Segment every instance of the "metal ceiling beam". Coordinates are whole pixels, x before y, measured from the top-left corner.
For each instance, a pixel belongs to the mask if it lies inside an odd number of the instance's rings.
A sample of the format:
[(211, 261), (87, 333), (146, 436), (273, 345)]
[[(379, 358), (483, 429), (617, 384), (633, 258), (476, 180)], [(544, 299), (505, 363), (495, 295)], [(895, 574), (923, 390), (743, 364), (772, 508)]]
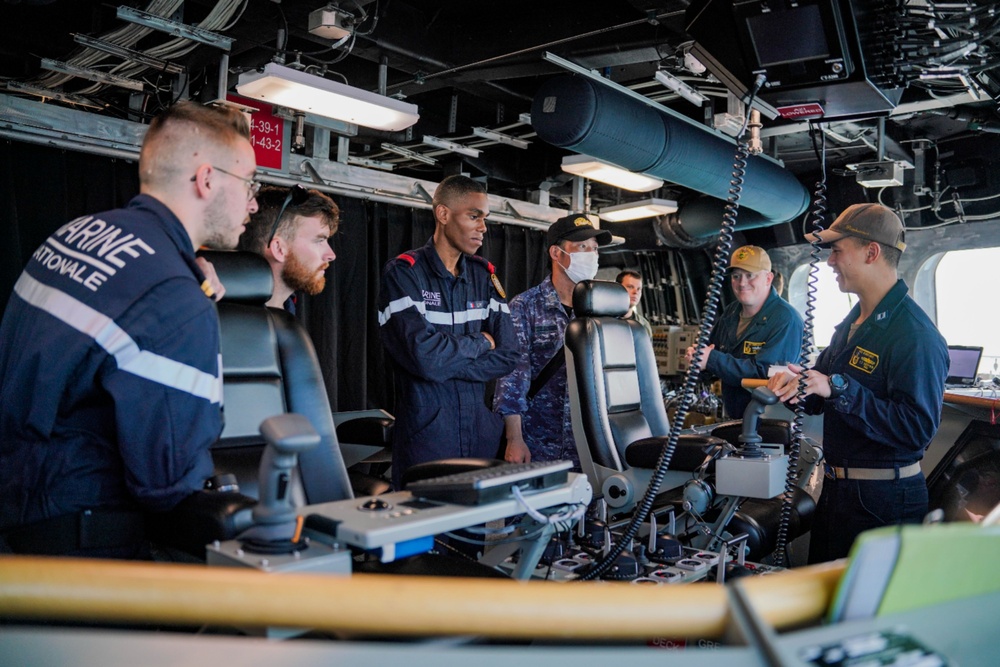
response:
[(151, 13), (119, 5), (117, 9), (117, 18), (185, 39), (214, 47), (229, 52), (233, 43), (232, 39), (214, 32), (168, 19)]

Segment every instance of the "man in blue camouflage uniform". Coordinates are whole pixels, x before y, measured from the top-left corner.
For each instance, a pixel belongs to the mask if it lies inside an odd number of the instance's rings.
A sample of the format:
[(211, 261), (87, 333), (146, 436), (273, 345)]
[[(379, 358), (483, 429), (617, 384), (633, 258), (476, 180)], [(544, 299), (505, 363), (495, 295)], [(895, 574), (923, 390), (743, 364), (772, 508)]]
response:
[(528, 396), (531, 386), (549, 362), (564, 347), (566, 327), (572, 318), (572, 292), (578, 281), (594, 279), (598, 265), (598, 247), (612, 241), (610, 232), (596, 229), (584, 215), (578, 214), (560, 218), (549, 227), (547, 235), (547, 252), (551, 262), (551, 274), (538, 285), (515, 297), (510, 304), (520, 353), (515, 370), (498, 382), (494, 410), (504, 418), (506, 446), (505, 460), (512, 462), (571, 460), (578, 471), (580, 466), (572, 428), (567, 388), (567, 375), (564, 361), (530, 400)]
[[(721, 380), (723, 402), (729, 418), (740, 419), (750, 402), (750, 393), (740, 385), (744, 378), (767, 378), (770, 365), (782, 366), (800, 361), (803, 330), (802, 318), (789, 303), (780, 298), (772, 286), (773, 275), (769, 256), (761, 247), (748, 245), (733, 251), (730, 261), (730, 278), (736, 301), (727, 306), (715, 324), (708, 345), (702, 350), (701, 369)], [(688, 363), (693, 363), (694, 346), (687, 350)]]
[(828, 264), (833, 268), (840, 290), (858, 295), (859, 301), (836, 330), (829, 346), (819, 355), (814, 369), (806, 371), (805, 391), (797, 397), (799, 365), (770, 379), (768, 386), (782, 401), (794, 402), (804, 397), (806, 412), (824, 415), (823, 440), (826, 473), (811, 532), (808, 562), (813, 563), (846, 557), (857, 535), (875, 527), (921, 522), (928, 509), (928, 493), (920, 462), (939, 425), (949, 361), (946, 343), (931, 320), (908, 295), (905, 283), (898, 278), (897, 265), (905, 247), (903, 223), (892, 210), (877, 204), (858, 204), (848, 207), (828, 229), (815, 235), (823, 244), (833, 244)]
[(379, 299), (380, 338), (395, 364), (396, 399), (392, 473), (393, 488), (399, 489), (403, 471), (418, 463), (453, 457), (495, 458), (502, 430), (502, 421), (486, 407), (485, 383), (509, 372), (516, 361), (516, 344), (504, 291), (491, 263), (473, 254), (482, 247), (490, 205), (484, 186), (470, 178), (456, 174), (443, 180), (434, 193), (433, 207), (437, 228), (426, 246), (404, 253), (386, 264)]
[(141, 193), (124, 208), (79, 218), (61, 227), (35, 252), (15, 286), (0, 331), (0, 547), (21, 553), (133, 558), (148, 556), (141, 511), (164, 512), (201, 488), (214, 470), (209, 450), (222, 428), (219, 326), (204, 265), (195, 260), (196, 247), (234, 248), (250, 213), (256, 210), (255, 158), (246, 123), (239, 112), (181, 102), (154, 120), (146, 133), (139, 160)]

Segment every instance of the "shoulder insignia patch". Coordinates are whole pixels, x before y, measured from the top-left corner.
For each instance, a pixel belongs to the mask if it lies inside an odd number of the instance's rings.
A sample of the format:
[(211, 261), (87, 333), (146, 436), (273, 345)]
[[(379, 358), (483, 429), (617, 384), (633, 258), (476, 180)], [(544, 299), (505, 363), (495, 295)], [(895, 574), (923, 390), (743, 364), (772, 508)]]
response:
[(483, 266), (491, 275), (495, 273), (495, 268), (493, 264), (481, 256), (471, 254), (466, 256)]
[(395, 258), (402, 260), (409, 264), (412, 268), (415, 264), (415, 258), (410, 254), (405, 252), (399, 255)]
[(506, 299), (506, 294), (498, 277), (496, 274), (491, 272), (491, 278), (493, 285), (500, 297)]

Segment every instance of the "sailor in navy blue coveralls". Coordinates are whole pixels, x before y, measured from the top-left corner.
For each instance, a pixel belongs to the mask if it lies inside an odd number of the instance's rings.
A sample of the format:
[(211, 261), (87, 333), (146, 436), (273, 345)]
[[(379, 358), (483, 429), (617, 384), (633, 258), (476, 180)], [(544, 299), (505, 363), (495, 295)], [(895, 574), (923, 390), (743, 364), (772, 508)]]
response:
[[(819, 239), (834, 244), (829, 264), (834, 268), (841, 291), (856, 293), (861, 299), (838, 327), (829, 345), (820, 355), (813, 370), (807, 371), (805, 410), (824, 414), (823, 441), (826, 473), (810, 539), (810, 563), (845, 557), (858, 533), (878, 526), (920, 522), (928, 510), (928, 493), (920, 462), (939, 425), (948, 366), (947, 344), (932, 321), (908, 295), (905, 283), (896, 277), (895, 263), (885, 261), (886, 247), (897, 256), (904, 248), (902, 223), (892, 211), (875, 203), (850, 206)], [(770, 380), (769, 386), (782, 401), (795, 397), (796, 378), (784, 373)]]
[[(395, 362), (396, 407), (393, 434), (393, 487), (399, 489), (403, 471), (418, 463), (453, 457), (495, 458), (499, 445), (503, 421), (488, 409), (484, 398), (486, 383), (511, 371), (517, 359), (516, 341), (504, 292), (491, 263), (466, 251), (477, 249), (485, 232), (486, 193), (474, 193), (449, 199), (451, 210), (435, 211), (439, 228), (425, 246), (402, 254), (386, 264), (379, 300), (380, 335), (387, 353)], [(442, 260), (434, 241), (440, 241), (457, 252), (454, 274)], [(455, 219), (468, 208), (476, 212), (477, 220), (456, 231)], [(442, 215), (448, 219), (451, 229), (441, 223)], [(441, 203), (435, 209), (448, 207)]]
[[(141, 511), (165, 512), (202, 487), (214, 470), (209, 448), (222, 430), (222, 392), (219, 323), (209, 288), (195, 257), (195, 246), (207, 243), (233, 248), (250, 211), (255, 210), (254, 153), (246, 135), (237, 126), (216, 138), (200, 123), (216, 113), (245, 130), (245, 120), (230, 120), (227, 111), (181, 105), (185, 125), (170, 136), (175, 143), (185, 131), (200, 132), (198, 153), (164, 151), (157, 158), (177, 173), (176, 181), (149, 178), (143, 170), (147, 153), (139, 160), (143, 191), (123, 209), (85, 216), (63, 225), (36, 250), (15, 285), (0, 330), (0, 546), (19, 552), (108, 557), (144, 557)], [(187, 213), (182, 221), (166, 203), (170, 200)], [(158, 135), (151, 126), (146, 141)]]
[[(740, 247), (732, 253), (730, 264), (732, 287), (737, 300), (726, 307), (714, 326), (710, 339), (710, 346), (703, 350), (702, 369), (721, 380), (723, 401), (728, 417), (740, 420), (750, 402), (750, 393), (740, 384), (744, 378), (767, 378), (770, 365), (782, 366), (800, 361), (803, 329), (803, 320), (792, 306), (782, 299), (771, 286), (773, 278), (769, 256), (762, 248), (753, 245)], [(688, 349), (689, 364), (693, 356), (693, 348)]]

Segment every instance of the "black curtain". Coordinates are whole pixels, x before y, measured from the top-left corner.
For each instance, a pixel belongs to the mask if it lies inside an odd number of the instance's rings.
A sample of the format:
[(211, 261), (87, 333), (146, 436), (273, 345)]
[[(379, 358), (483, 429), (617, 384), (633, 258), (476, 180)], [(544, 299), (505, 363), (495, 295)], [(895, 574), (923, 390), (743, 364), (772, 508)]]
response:
[(2, 140), (0, 148), (0, 211), (4, 240), (0, 247), (0, 309), (4, 309), (17, 278), (30, 256), (48, 236), (64, 224), (78, 217), (122, 206), (138, 191), (138, 176), (136, 163), (128, 160), (105, 158), (55, 148)]

